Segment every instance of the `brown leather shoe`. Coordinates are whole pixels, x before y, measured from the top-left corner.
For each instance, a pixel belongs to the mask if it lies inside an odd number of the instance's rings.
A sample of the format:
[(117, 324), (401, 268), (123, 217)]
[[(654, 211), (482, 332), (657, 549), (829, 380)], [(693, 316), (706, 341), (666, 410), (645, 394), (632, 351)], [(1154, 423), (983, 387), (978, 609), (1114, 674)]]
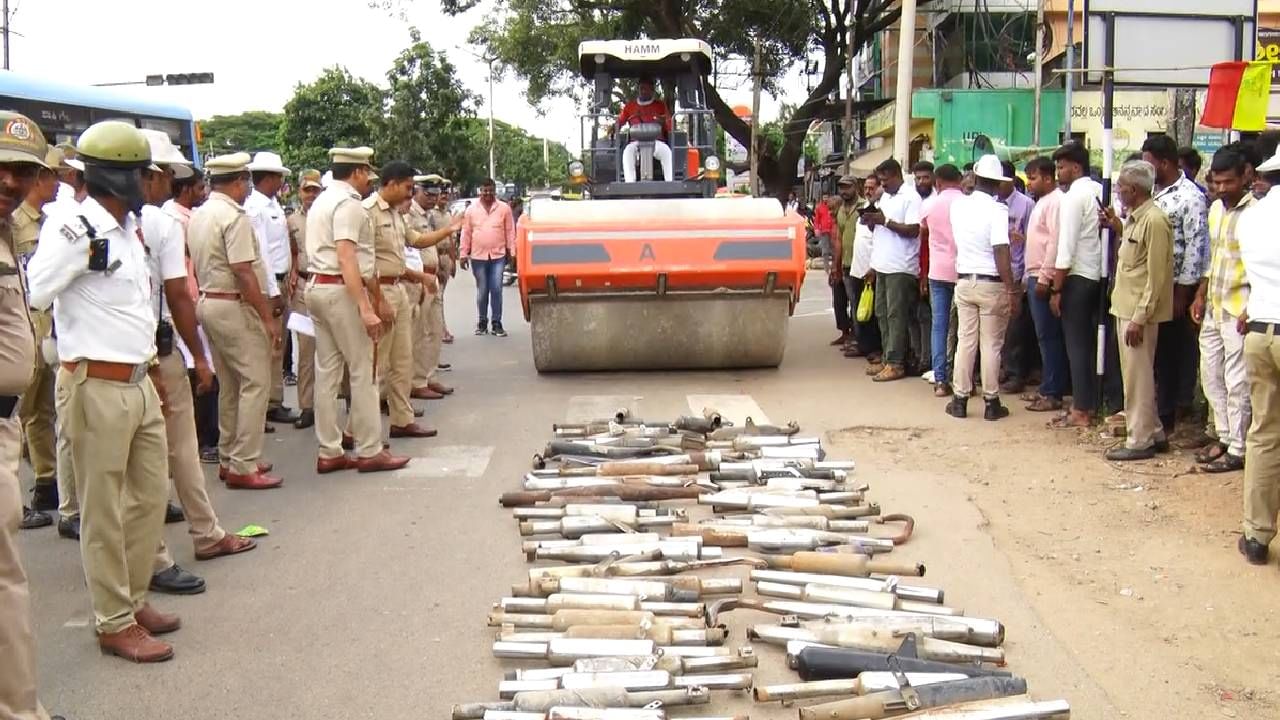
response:
[(395, 456), (384, 450), (377, 455), (367, 458), (360, 458), (356, 461), (358, 472), (363, 473), (390, 471), (398, 470), (406, 466), (410, 461), (410, 457)]
[(228, 533), (217, 543), (203, 550), (197, 549), (194, 556), (197, 561), (205, 561), (250, 551), (257, 547), (256, 541)]
[(411, 423), (404, 426), (390, 426), (390, 438), (429, 438), (436, 437), (438, 433), (437, 430), (420, 426), (416, 423)]
[(888, 382), (900, 380), (906, 377), (907, 373), (904, 367), (900, 365), (885, 364), (880, 372), (871, 379), (875, 382)]
[(885, 365), (878, 363), (870, 363), (865, 370), (865, 375), (874, 377), (884, 370)]
[(410, 395), (413, 399), (436, 400), (444, 398), (444, 394), (434, 390), (428, 386), (413, 389)]
[(152, 635), (160, 635), (173, 632), (181, 628), (181, 622), (179, 616), (160, 612), (148, 603), (134, 613), (136, 623)]
[(317, 474), (327, 474), (356, 468), (356, 460), (350, 456), (346, 454), (330, 458), (321, 457), (317, 458), (316, 469)]
[(442, 395), (450, 395), (455, 392), (454, 388), (432, 380), (427, 386), (429, 390)]
[(263, 472), (257, 472), (249, 475), (241, 475), (229, 472), (226, 479), (226, 486), (230, 489), (261, 490), (279, 488), (283, 483), (283, 479)]
[(117, 633), (99, 633), (98, 638), (100, 649), (104, 654), (113, 655), (138, 663), (155, 663), (171, 659), (174, 654), (172, 646), (156, 639), (144, 628), (136, 623)]
[[(220, 466), (218, 476), (221, 481), (226, 482), (230, 473), (229, 468), (224, 465)], [(269, 473), (273, 468), (273, 464), (269, 463), (258, 463), (257, 467), (258, 473)]]

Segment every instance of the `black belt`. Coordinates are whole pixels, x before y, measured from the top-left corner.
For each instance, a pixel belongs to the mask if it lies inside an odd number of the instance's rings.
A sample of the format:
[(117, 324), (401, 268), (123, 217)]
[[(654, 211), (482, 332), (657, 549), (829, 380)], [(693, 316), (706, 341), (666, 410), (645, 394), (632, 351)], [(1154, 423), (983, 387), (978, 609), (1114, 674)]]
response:
[(0, 395), (0, 419), (11, 419), (14, 415), (18, 406), (21, 396), (17, 395)]
[(1002, 282), (1002, 279), (997, 275), (973, 274), (962, 274), (958, 276), (958, 280), (970, 280), (978, 282)]
[(1280, 335), (1280, 323), (1272, 323), (1256, 321), (1249, 321), (1246, 325), (1248, 331), (1263, 334)]

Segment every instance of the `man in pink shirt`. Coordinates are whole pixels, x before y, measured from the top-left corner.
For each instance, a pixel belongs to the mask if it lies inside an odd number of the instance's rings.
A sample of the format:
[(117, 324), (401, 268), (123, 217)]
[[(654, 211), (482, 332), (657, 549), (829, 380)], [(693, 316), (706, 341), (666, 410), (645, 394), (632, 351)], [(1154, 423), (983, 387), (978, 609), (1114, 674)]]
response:
[(1060, 410), (1068, 381), (1068, 362), (1061, 321), (1051, 308), (1052, 281), (1058, 242), (1061, 191), (1057, 182), (1054, 162), (1047, 157), (1035, 157), (1026, 164), (1027, 191), (1037, 201), (1029, 217), (1026, 235), (1024, 283), (1042, 359), (1042, 377), (1037, 396), (1026, 408), (1032, 412), (1050, 412)]
[(464, 215), (461, 240), (461, 264), (464, 270), (470, 266), (477, 283), (477, 303), (479, 318), (475, 335), (485, 335), (490, 333), (489, 311), (492, 306), (492, 334), (504, 338), (507, 334), (502, 324), (502, 278), (508, 256), (515, 256), (515, 223), (509, 206), (496, 198), (494, 180), (490, 178), (483, 181), (480, 187), (479, 201), (469, 206)]
[(934, 186), (937, 193), (927, 200), (921, 222), (922, 238), (927, 238), (929, 263), (928, 274), (928, 287), (932, 317), (930, 340), (931, 362), (936, 397), (951, 397), (952, 391), (947, 372), (948, 338), (951, 327), (952, 307), (957, 278), (955, 245), (950, 214), (952, 204), (956, 199), (964, 196), (961, 186), (962, 175), (956, 165), (944, 164), (934, 170)]

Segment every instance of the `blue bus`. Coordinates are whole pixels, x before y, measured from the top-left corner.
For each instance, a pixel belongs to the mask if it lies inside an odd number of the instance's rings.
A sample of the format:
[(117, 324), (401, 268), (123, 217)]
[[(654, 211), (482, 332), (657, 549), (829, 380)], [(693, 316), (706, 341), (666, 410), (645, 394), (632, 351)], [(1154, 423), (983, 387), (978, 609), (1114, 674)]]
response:
[(121, 120), (142, 128), (159, 130), (168, 134), (176, 146), (199, 167), (202, 160), (198, 151), (198, 129), (191, 112), (184, 107), (125, 95), (111, 88), (73, 85), (10, 71), (0, 71), (0, 108), (18, 112), (36, 121), (49, 143), (75, 142), (81, 132), (94, 123), (105, 120)]

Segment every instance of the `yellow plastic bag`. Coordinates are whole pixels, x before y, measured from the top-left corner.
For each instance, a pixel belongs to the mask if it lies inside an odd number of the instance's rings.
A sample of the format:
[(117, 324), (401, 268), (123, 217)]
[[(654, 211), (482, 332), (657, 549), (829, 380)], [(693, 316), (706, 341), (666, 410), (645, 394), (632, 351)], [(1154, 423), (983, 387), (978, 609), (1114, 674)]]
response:
[(874, 287), (870, 284), (866, 284), (861, 292), (856, 311), (856, 320), (861, 323), (870, 321), (874, 312)]

